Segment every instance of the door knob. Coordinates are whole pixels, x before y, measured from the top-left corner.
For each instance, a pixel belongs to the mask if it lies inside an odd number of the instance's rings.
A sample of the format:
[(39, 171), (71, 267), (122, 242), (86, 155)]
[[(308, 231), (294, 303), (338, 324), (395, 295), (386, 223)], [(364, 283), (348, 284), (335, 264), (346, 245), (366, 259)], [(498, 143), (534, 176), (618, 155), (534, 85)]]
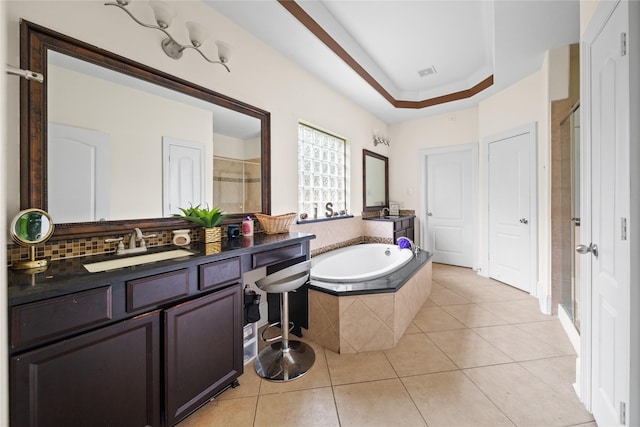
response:
[(528, 224), (528, 220), (526, 218), (522, 218), (518, 221), (523, 224)]
[(576, 246), (576, 252), (583, 255), (591, 252), (594, 256), (598, 257), (598, 248), (596, 244), (591, 243), (587, 246), (582, 244)]

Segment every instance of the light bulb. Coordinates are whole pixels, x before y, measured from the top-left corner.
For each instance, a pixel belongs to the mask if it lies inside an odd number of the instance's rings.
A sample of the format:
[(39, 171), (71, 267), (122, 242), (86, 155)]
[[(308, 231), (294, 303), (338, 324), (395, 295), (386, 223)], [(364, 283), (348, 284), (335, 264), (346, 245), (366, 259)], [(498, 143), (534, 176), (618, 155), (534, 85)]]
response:
[(204, 27), (200, 23), (190, 21), (185, 24), (187, 28), (189, 33), (189, 37), (191, 42), (194, 47), (200, 47), (205, 40), (208, 36), (208, 34)]
[(220, 60), (220, 62), (225, 63), (230, 59), (231, 51), (231, 47), (228, 43), (220, 41), (216, 41), (216, 45), (218, 49), (218, 56)]
[(164, 29), (170, 26), (173, 19), (176, 15), (176, 12), (172, 10), (166, 2), (157, 0), (151, 0), (149, 3), (153, 10), (156, 22), (157, 22), (158, 26)]

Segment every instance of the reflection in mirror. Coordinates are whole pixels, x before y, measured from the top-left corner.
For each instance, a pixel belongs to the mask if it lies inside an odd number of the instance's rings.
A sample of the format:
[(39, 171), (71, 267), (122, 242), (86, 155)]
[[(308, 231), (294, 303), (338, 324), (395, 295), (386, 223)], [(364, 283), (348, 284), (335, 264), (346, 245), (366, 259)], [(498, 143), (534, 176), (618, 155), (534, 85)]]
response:
[(25, 270), (40, 269), (47, 266), (48, 260), (44, 259), (36, 260), (35, 255), (35, 246), (48, 240), (52, 234), (54, 229), (54, 225), (50, 215), (41, 209), (31, 208), (19, 212), (12, 221), (10, 228), (11, 235), (14, 242), (22, 246), (30, 247), (30, 260), (22, 261), (17, 261), (12, 264), (12, 269)]
[[(50, 51), (48, 57), (48, 210), (61, 222), (79, 222), (161, 217), (179, 213), (178, 207), (208, 203), (230, 213), (261, 211), (260, 176), (260, 120), (184, 94), (56, 52)], [(226, 157), (223, 163), (213, 159), (220, 156)], [(252, 168), (245, 170), (244, 165), (248, 159)], [(250, 191), (250, 183), (259, 190)]]
[[(270, 215), (270, 115), (266, 111), (29, 22), (21, 20), (21, 66), (45, 74), (44, 84), (21, 81), (21, 145), (20, 204), (22, 208), (31, 207), (53, 210), (58, 223), (54, 239), (60, 239), (121, 233), (135, 228), (174, 229), (184, 226), (182, 220), (170, 217), (177, 207), (205, 202), (212, 206), (225, 200), (225, 194), (242, 192), (242, 198), (231, 198), (227, 211), (229, 221), (235, 221), (259, 211)], [(214, 156), (252, 167), (225, 175), (215, 173)], [(177, 186), (176, 176), (189, 177), (190, 184)]]
[(13, 240), (17, 243), (23, 245), (28, 245), (41, 243), (47, 240), (52, 233), (54, 227), (50, 215), (46, 212), (36, 208), (20, 211), (14, 219), (11, 227)]
[(379, 154), (363, 149), (363, 203), (365, 211), (379, 210), (389, 205), (388, 172), (388, 158)]

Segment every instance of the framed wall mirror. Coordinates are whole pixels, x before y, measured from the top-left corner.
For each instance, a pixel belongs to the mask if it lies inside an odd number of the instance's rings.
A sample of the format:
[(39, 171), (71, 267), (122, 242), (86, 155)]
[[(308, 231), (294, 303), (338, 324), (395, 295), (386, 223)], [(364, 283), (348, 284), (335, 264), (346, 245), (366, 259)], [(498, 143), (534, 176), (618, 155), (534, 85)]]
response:
[(365, 211), (375, 211), (389, 206), (389, 185), (388, 158), (384, 156), (368, 150), (363, 149), (363, 205)]
[(217, 206), (229, 214), (227, 221), (235, 221), (254, 212), (270, 213), (270, 114), (263, 110), (29, 22), (21, 20), (21, 67), (42, 73), (45, 77), (44, 84), (21, 80), (21, 164), (20, 209), (35, 207), (47, 210), (57, 223), (54, 239), (116, 233), (136, 228), (173, 229), (181, 220), (170, 217), (178, 208), (201, 203)]

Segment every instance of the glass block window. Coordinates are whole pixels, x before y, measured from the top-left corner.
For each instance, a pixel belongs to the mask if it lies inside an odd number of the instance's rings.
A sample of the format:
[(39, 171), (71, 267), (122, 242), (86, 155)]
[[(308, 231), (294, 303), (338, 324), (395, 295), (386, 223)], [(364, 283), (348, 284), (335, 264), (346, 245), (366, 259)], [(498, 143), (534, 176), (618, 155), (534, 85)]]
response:
[(298, 214), (307, 213), (307, 219), (322, 218), (326, 218), (326, 205), (329, 201), (333, 204), (333, 212), (347, 211), (347, 140), (300, 123), (298, 127)]

